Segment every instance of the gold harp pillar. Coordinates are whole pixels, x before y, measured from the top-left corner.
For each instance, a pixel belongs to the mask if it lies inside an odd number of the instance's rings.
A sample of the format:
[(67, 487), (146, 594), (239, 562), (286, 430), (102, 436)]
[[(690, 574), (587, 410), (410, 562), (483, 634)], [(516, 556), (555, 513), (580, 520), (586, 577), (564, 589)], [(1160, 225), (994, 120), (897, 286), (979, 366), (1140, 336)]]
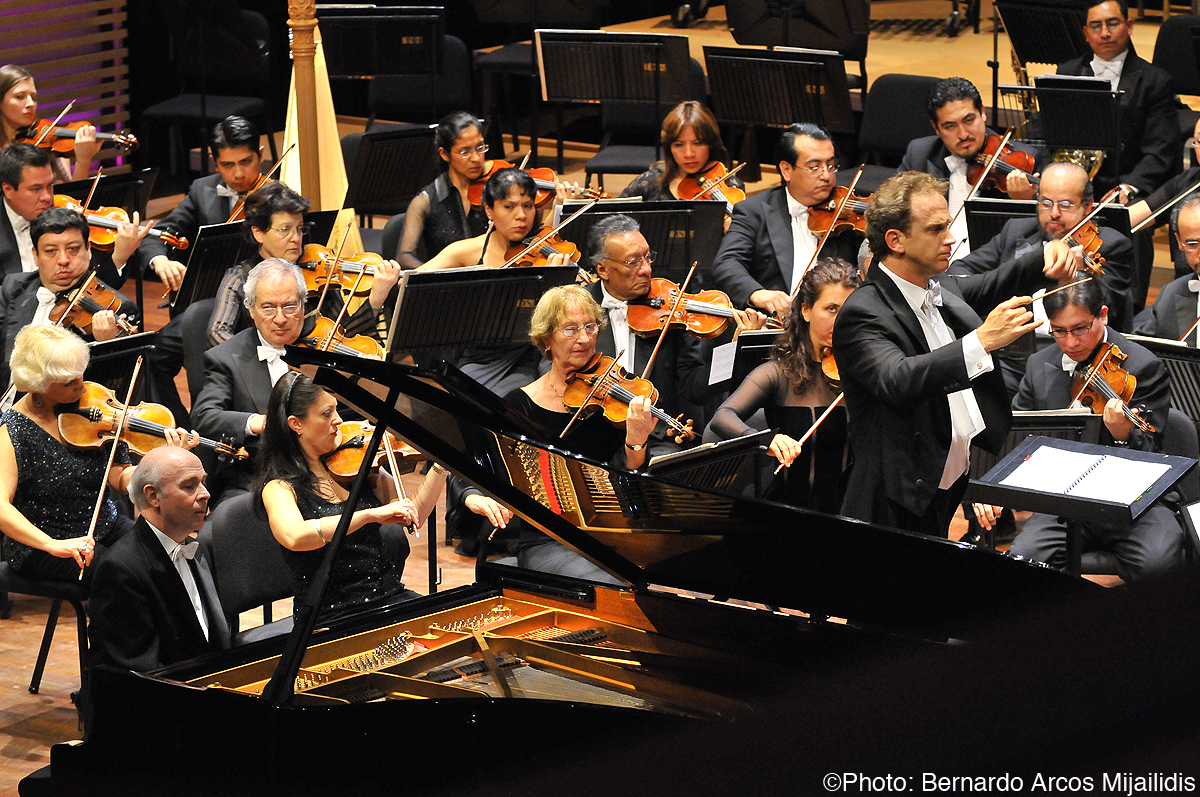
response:
[(316, 48), (313, 32), (317, 25), (314, 0), (288, 0), (289, 17), (288, 24), (292, 33), (291, 50), (293, 58), (293, 69), (297, 101), (297, 135), (301, 182), (311, 202), (313, 211), (322, 210), (320, 185), (319, 138), (316, 102), (316, 81), (314, 63)]

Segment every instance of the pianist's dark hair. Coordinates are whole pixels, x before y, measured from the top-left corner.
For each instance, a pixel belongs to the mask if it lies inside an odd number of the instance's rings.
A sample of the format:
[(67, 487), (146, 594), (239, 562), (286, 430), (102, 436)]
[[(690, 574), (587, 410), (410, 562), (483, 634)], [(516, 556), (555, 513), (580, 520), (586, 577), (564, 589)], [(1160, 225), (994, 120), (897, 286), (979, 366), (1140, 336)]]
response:
[(950, 102), (965, 100), (970, 100), (978, 112), (983, 110), (983, 101), (978, 89), (967, 79), (960, 77), (950, 77), (938, 81), (931, 90), (927, 102), (927, 110), (930, 120), (936, 125), (938, 120), (936, 112)]
[(248, 242), (254, 243), (251, 227), (257, 228), (263, 233), (271, 227), (272, 216), (276, 213), (289, 213), (303, 216), (311, 207), (311, 201), (306, 197), (301, 196), (281, 181), (272, 181), (248, 196), (245, 203), (245, 216), (243, 228), (243, 235)]
[(1093, 279), (1058, 291), (1044, 298), (1043, 303), (1047, 318), (1052, 319), (1068, 306), (1077, 306), (1087, 310), (1094, 316), (1099, 316), (1105, 305), (1103, 293), (1098, 282)]
[(217, 161), (219, 151), (223, 149), (232, 149), (244, 146), (254, 153), (259, 153), (261, 146), (259, 130), (254, 123), (240, 116), (231, 115), (215, 125), (210, 135), (209, 146), (213, 159)]
[(466, 111), (458, 111), (447, 115), (440, 120), (435, 132), (435, 141), (444, 158), (439, 158), (439, 166), (444, 170), (448, 169), (448, 160), (455, 142), (463, 133), (473, 127), (481, 133), (483, 132), (483, 121)]
[(272, 481), (278, 479), (290, 485), (297, 497), (316, 502), (321, 500), (315, 491), (316, 477), (311, 471), (297, 436), (288, 424), (288, 416), (304, 417), (324, 390), (314, 384), (311, 378), (294, 370), (281, 377), (271, 391), (263, 432), (255, 459), (254, 504), (256, 514), (265, 518), (265, 508), (261, 497), (263, 488)]
[(814, 352), (809, 331), (809, 324), (803, 314), (803, 307), (810, 309), (815, 307), (823, 290), (829, 285), (839, 285), (852, 290), (860, 286), (862, 281), (856, 267), (840, 258), (826, 257), (820, 259), (804, 276), (799, 286), (796, 299), (791, 305), (788, 327), (771, 348), (771, 359), (777, 363), (797, 393), (802, 394), (808, 390), (821, 371), (818, 361), (821, 352)]
[(483, 188), (482, 199), (485, 206), (492, 207), (498, 201), (507, 197), (515, 185), (521, 193), (530, 198), (535, 198), (537, 194), (536, 185), (531, 177), (523, 170), (514, 167), (500, 170), (489, 179)]

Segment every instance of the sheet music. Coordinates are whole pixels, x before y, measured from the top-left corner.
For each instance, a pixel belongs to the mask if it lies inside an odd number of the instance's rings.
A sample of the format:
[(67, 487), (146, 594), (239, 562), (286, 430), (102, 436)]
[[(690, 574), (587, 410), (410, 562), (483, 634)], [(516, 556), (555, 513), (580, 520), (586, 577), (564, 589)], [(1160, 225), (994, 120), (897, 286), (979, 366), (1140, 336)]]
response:
[(730, 380), (733, 376), (737, 346), (735, 341), (715, 347), (712, 351), (712, 361), (710, 370), (709, 385), (715, 385)]
[(1131, 505), (1171, 468), (1168, 464), (1130, 460), (1115, 456), (1090, 454), (1063, 450), (1049, 446), (1041, 446), (1000, 483), (1006, 486)]

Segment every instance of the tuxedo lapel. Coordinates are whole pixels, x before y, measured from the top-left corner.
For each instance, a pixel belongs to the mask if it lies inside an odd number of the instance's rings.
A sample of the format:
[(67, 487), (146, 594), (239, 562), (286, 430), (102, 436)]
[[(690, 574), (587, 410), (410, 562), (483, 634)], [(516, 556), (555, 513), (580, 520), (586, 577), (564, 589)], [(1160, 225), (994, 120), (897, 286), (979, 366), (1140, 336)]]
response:
[(251, 400), (256, 412), (260, 414), (266, 414), (268, 402), (272, 387), (269, 371), (266, 363), (258, 359), (257, 351), (258, 337), (252, 334), (247, 336), (245, 348), (234, 356), (239, 361), (237, 371), (247, 395)]
[(152, 530), (143, 520), (139, 520), (135, 529), (144, 551), (151, 563), (147, 569), (158, 590), (179, 621), (185, 623), (196, 636), (203, 640), (204, 634), (197, 617), (192, 608), (191, 599), (175, 566)]
[[(1174, 309), (1177, 326), (1177, 335), (1181, 335), (1193, 325), (1197, 319), (1197, 295), (1186, 288), (1176, 296), (1174, 302)], [(1197, 331), (1193, 330), (1188, 336), (1193, 342), (1197, 340)]]
[(204, 187), (199, 198), (202, 204), (201, 213), (202, 225), (204, 219), (216, 219), (208, 224), (221, 223), (229, 216), (228, 203), (225, 199), (217, 194), (216, 186), (224, 183), (218, 181)]
[(783, 278), (784, 290), (787, 290), (791, 283), (794, 265), (794, 256), (792, 226), (792, 218), (788, 209), (785, 187), (779, 186), (774, 189), (768, 207), (766, 222), (767, 231), (771, 246), (776, 256), (779, 270)]
[(871, 269), (868, 273), (868, 280), (874, 282), (879, 290), (879, 294), (891, 315), (907, 333), (913, 342), (915, 349), (918, 353), (926, 353), (930, 351), (924, 332), (919, 321), (901, 292), (889, 276), (880, 269)]
[(211, 568), (203, 551), (199, 551), (191, 563), (192, 569), (206, 614), (208, 620), (210, 644), (216, 649), (225, 649), (229, 647), (230, 632), (219, 599)]

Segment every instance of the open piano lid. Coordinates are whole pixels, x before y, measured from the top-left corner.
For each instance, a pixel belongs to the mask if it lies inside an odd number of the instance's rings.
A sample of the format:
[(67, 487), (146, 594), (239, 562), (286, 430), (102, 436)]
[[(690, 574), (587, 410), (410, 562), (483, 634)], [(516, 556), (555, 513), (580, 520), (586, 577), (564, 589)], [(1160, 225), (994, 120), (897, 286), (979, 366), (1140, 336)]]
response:
[[(433, 370), (289, 346), (285, 359), (312, 374), (315, 381), (356, 411), (388, 427), (430, 457), (511, 507), (518, 515), (638, 589), (659, 585), (799, 610), (814, 616), (835, 616), (888, 629), (935, 635), (962, 635), (976, 620), (1031, 603), (1040, 604), (1091, 586), (1054, 568), (980, 548), (778, 504), (700, 490), (589, 460), (553, 446), (554, 435), (447, 363)], [(394, 406), (385, 401), (390, 388), (399, 392)]]

